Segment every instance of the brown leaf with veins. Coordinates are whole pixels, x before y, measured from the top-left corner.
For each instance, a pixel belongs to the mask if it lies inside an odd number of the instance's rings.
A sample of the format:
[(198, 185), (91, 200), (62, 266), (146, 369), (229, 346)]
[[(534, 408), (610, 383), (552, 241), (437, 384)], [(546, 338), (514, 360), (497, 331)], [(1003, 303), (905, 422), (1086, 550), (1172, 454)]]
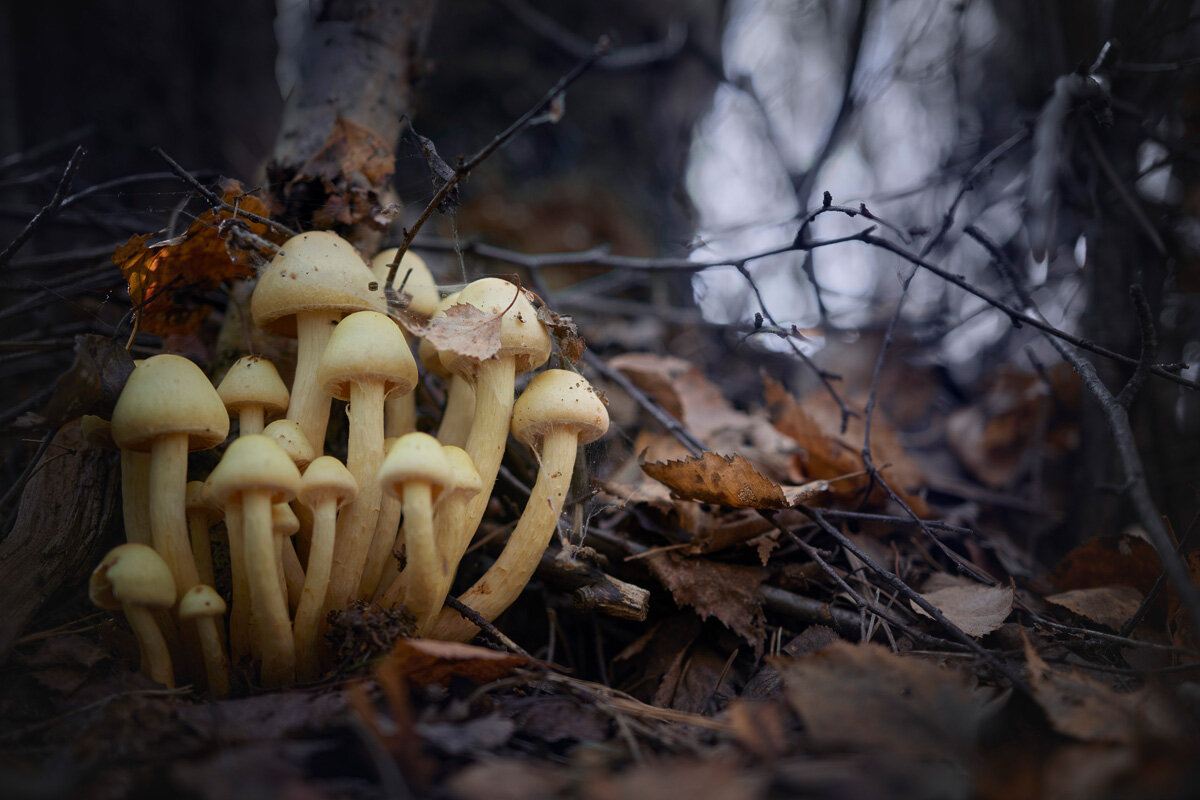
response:
[[(266, 262), (274, 254), (267, 247), (282, 240), (275, 229), (221, 208), (207, 210), (196, 217), (184, 234), (152, 245), (148, 243), (154, 234), (136, 235), (115, 250), (112, 259), (125, 278), (133, 307), (140, 310), (140, 330), (159, 335), (191, 332), (213, 310), (200, 299), (202, 294), (228, 281), (253, 277), (257, 266)], [(227, 180), (222, 183), (222, 200), (240, 210), (268, 217), (267, 205), (256, 196), (246, 193), (238, 181)]]
[(1078, 615), (1116, 631), (1120, 630), (1126, 620), (1133, 616), (1142, 603), (1143, 595), (1136, 589), (1126, 586), (1108, 586), (1073, 590), (1045, 597), (1047, 602), (1067, 609)]
[[(1006, 586), (989, 586), (973, 584), (946, 587), (921, 595), (953, 623), (969, 635), (977, 638), (998, 629), (1011, 612), (1014, 598), (1013, 588)], [(929, 617), (928, 613), (910, 601), (914, 611), (923, 616)]]
[(413, 336), (426, 339), (439, 350), (453, 352), (469, 358), (483, 360), (491, 357), (499, 351), (501, 346), (500, 335), (503, 313), (493, 314), (485, 312), (470, 304), (460, 303), (447, 308), (444, 315), (426, 317), (408, 309), (391, 309), (392, 316)]
[(706, 452), (697, 457), (662, 463), (643, 463), (642, 468), (647, 474), (671, 488), (673, 492), (682, 498), (737, 508), (778, 509), (790, 508), (807, 501), (829, 488), (825, 480), (798, 486), (784, 486), (766, 477), (752, 464), (740, 455), (721, 455), (711, 452)]
[(768, 575), (766, 570), (755, 567), (719, 563), (702, 559), (687, 559), (670, 552), (649, 555), (644, 561), (655, 575), (671, 593), (678, 607), (689, 606), (703, 619), (715, 617), (727, 627), (757, 648), (761, 647), (764, 635), (764, 623), (762, 585)]
[(477, 683), (486, 683), (508, 675), (515, 669), (533, 663), (527, 657), (462, 643), (424, 639), (405, 638), (397, 641), (392, 651), (380, 665), (380, 669), (389, 669), (417, 685), (447, 684), (453, 676), (465, 677)]

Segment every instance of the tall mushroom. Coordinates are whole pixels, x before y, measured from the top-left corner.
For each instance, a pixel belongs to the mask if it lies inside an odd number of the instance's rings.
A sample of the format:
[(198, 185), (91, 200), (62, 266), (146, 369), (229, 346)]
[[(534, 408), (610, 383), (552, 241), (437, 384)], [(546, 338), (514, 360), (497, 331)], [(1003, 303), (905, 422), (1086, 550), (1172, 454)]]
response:
[(150, 452), (148, 489), (153, 546), (168, 564), (180, 596), (199, 581), (189, 542), (185, 503), (188, 451), (211, 448), (226, 439), (229, 429), (229, 418), (217, 392), (200, 368), (184, 357), (172, 355), (156, 355), (140, 363), (131, 374), (115, 406), (111, 426), (113, 439), (120, 448)]
[[(388, 565), (395, 562), (393, 555), (400, 543), (400, 524), (404, 513), (400, 496), (383, 490), (380, 502), (380, 510), (359, 586), (359, 599), (366, 600), (371, 598), (387, 570)], [(398, 438), (390, 437), (384, 440), (384, 454), (390, 453)]]
[[(303, 533), (306, 537), (311, 530), (311, 521), (302, 505), (291, 509), (296, 523), (295, 528), (278, 542), (281, 548), (281, 563), (287, 588), (287, 594), (290, 607), (294, 611), (299, 599), (304, 580), (303, 569), (293, 539), (293, 534)], [(268, 424), (262, 433), (275, 441), (288, 455), (299, 471), (303, 472), (316, 455), (311, 445), (297, 423), (291, 420), (281, 419)]]
[(413, 432), (398, 438), (388, 454), (380, 470), (378, 479), (385, 492), (401, 498), (404, 511), (404, 538), (407, 561), (405, 576), (405, 604), (418, 622), (418, 628), (438, 611), (443, 598), (438, 596), (439, 576), (445, 569), (433, 528), (433, 507), (443, 489), (453, 484), (454, 475), (441, 445), (429, 434)]
[(92, 603), (104, 609), (122, 609), (138, 641), (141, 658), (141, 669), (152, 679), (168, 687), (174, 687), (174, 677), (168, 646), (154, 618), (153, 609), (167, 609), (175, 603), (176, 595), (174, 582), (167, 564), (155, 550), (144, 544), (128, 543), (112, 549), (94, 570), (89, 581), (89, 597)]
[(213, 495), (223, 504), (232, 498), (239, 498), (242, 506), (242, 539), (253, 614), (262, 648), (262, 682), (269, 687), (288, 685), (293, 681), (295, 654), (287, 605), (280, 589), (273, 532), (271, 507), (273, 503), (291, 501), (300, 487), (300, 473), (284, 451), (271, 439), (261, 434), (240, 437), (230, 444), (220, 462), (209, 477)]
[(217, 390), (230, 416), (237, 417), (239, 424), (239, 435), (249, 435), (263, 432), (266, 416), (283, 413), (289, 405), (289, 392), (272, 363), (259, 356), (252, 355), (240, 358), (229, 370), (218, 386)]
[(222, 512), (209, 493), (203, 481), (189, 481), (186, 486), (186, 512), (189, 529), (189, 536), (193, 557), (201, 584), (214, 585), (214, 578), (210, 531), (212, 526), (220, 520)]
[[(426, 316), (433, 314), (439, 299), (438, 287), (424, 260), (409, 250), (403, 257), (398, 267), (395, 289), (399, 289), (402, 282), (404, 293), (410, 296), (408, 309)], [(415, 406), (415, 397), (412, 393), (392, 395), (385, 402), (385, 437), (394, 438), (415, 430), (416, 415)], [(371, 268), (381, 288), (385, 283), (390, 266), (399, 248), (391, 248), (381, 252), (372, 260)], [(411, 338), (404, 332), (405, 341), (411, 346)]]
[(319, 380), (324, 390), (333, 397), (349, 401), (348, 467), (359, 486), (359, 495), (339, 519), (327, 604), (329, 608), (342, 608), (355, 599), (374, 533), (380, 506), (381, 491), (376, 478), (382, 460), (384, 435), (383, 408), (386, 396), (411, 392), (417, 380), (417, 369), (410, 350), (399, 329), (390, 318), (377, 312), (363, 311), (347, 316), (337, 327), (320, 361)]
[(94, 415), (84, 415), (81, 419), (81, 431), (89, 444), (106, 449), (120, 450), (120, 462), (121, 490), (124, 528), (127, 542), (152, 545), (152, 540), (149, 513), (149, 453), (119, 448), (112, 438), (110, 422)]
[(453, 579), (453, 570), (469, 545), (489, 499), (504, 452), (513, 407), (516, 375), (539, 367), (548, 360), (551, 346), (550, 336), (524, 292), (509, 282), (496, 278), (484, 278), (470, 284), (462, 290), (459, 300), (489, 314), (501, 314), (500, 349), (493, 357), (481, 360), (449, 351), (441, 353), (442, 362), (451, 370), (467, 378), (473, 384), (475, 399), (474, 417), (465, 448), (480, 476), (481, 491), (473, 497), (441, 505), (435, 524), (437, 535), (444, 544), (448, 569), (439, 576), (438, 604), (444, 600)]
[(299, 679), (305, 681), (315, 680), (320, 674), (316, 640), (320, 613), (325, 603), (334, 548), (337, 512), (340, 507), (354, 499), (358, 491), (357, 483), (347, 468), (339, 461), (331, 456), (321, 456), (313, 461), (304, 472), (298, 494), (299, 501), (311, 510), (313, 522), (311, 544), (302, 595), (296, 614), (293, 629)]
[(219, 623), (226, 613), (226, 603), (211, 585), (199, 584), (190, 589), (180, 601), (178, 613), (181, 622), (194, 626), (201, 646), (209, 691), (215, 699), (227, 697), (229, 693), (228, 666)]
[(335, 326), (344, 314), (367, 309), (384, 310), (382, 292), (370, 288), (376, 281), (367, 264), (348, 242), (329, 232), (307, 232), (288, 240), (262, 274), (252, 296), (251, 309), (255, 323), (269, 333), (297, 337), (297, 360), (287, 417), (298, 422), (312, 446), (319, 453), (323, 451), (330, 401), (317, 380), (317, 364)]
[[(466, 378), (443, 365), (438, 349), (428, 339), (422, 339), (418, 347), (418, 358), (428, 371), (442, 378), (446, 386), (446, 400), (436, 437), (445, 445), (461, 447), (465, 444), (473, 418), (475, 401), (473, 388)], [(440, 301), (435, 309), (434, 316), (444, 315), (447, 308), (457, 304), (461, 293), (455, 292)]]
[[(501, 554), (492, 566), (459, 600), (488, 620), (493, 620), (515, 600), (533, 574), (555, 530), (571, 480), (578, 447), (596, 440), (608, 430), (609, 420), (604, 404), (586, 379), (574, 372), (552, 369), (535, 376), (516, 403), (512, 420), (512, 433), (516, 439), (534, 449), (540, 464), (538, 476), (521, 517)], [(465, 641), (477, 632), (477, 627), (453, 611), (447, 610), (440, 615), (430, 634), (432, 638)]]

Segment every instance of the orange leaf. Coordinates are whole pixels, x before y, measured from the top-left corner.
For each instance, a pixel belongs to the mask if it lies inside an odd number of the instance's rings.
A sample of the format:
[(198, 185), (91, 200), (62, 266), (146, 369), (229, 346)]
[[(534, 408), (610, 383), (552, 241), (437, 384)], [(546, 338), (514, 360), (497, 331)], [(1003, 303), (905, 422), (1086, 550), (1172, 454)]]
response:
[(792, 507), (826, 490), (828, 485), (824, 480), (797, 486), (782, 485), (766, 477), (752, 464), (740, 455), (724, 456), (707, 451), (700, 456), (677, 461), (642, 464), (643, 471), (668, 486), (681, 498), (738, 508), (783, 509)]
[(446, 684), (455, 676), (465, 677), (478, 683), (486, 683), (508, 675), (515, 669), (533, 663), (527, 657), (456, 642), (405, 638), (397, 642), (381, 668), (390, 669), (417, 685)]

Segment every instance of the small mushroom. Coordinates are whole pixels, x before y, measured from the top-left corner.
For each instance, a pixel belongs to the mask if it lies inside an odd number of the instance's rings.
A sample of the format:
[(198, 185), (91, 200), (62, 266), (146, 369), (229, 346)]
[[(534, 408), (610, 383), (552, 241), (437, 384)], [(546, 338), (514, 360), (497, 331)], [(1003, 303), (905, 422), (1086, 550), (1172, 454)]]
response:
[[(402, 282), (404, 293), (410, 297), (408, 309), (423, 315), (431, 315), (437, 306), (439, 297), (436, 283), (425, 262), (415, 253), (407, 251), (398, 266), (394, 288), (399, 289)], [(414, 430), (416, 421), (415, 396), (411, 393), (393, 395), (385, 400), (385, 436), (389, 438), (397, 437)], [(390, 265), (399, 248), (391, 248), (381, 252), (372, 260), (371, 269), (381, 287), (385, 284)], [(411, 347), (411, 340), (407, 333), (401, 329), (406, 342)]]
[(229, 683), (228, 666), (219, 621), (226, 613), (226, 603), (211, 585), (199, 584), (190, 589), (179, 602), (179, 617), (182, 623), (193, 625), (199, 638), (210, 693), (216, 698), (226, 698), (229, 694)]
[(354, 499), (358, 491), (357, 482), (347, 468), (338, 460), (330, 456), (321, 456), (313, 461), (304, 472), (298, 494), (299, 501), (311, 510), (313, 522), (312, 539), (302, 596), (297, 610), (293, 629), (298, 673), (301, 680), (308, 681), (315, 680), (320, 673), (316, 642), (320, 613), (325, 603), (334, 548), (337, 509)]
[(234, 440), (209, 478), (214, 498), (223, 503), (232, 498), (240, 498), (242, 509), (242, 536), (253, 615), (261, 641), (262, 655), (262, 682), (270, 688), (290, 684), (294, 678), (295, 654), (287, 605), (280, 588), (271, 512), (272, 504), (292, 500), (300, 486), (300, 473), (284, 451), (271, 439), (263, 435), (249, 435)]
[[(461, 447), (466, 443), (474, 413), (475, 400), (472, 385), (465, 377), (448, 369), (441, 361), (440, 353), (428, 339), (422, 339), (418, 347), (418, 358), (427, 371), (442, 378), (446, 386), (446, 400), (436, 437), (445, 445)], [(433, 316), (444, 315), (446, 309), (458, 303), (460, 292), (454, 292), (438, 303)]]
[(304, 572), (290, 538), (300, 530), (300, 522), (297, 515), (286, 501), (272, 504), (272, 530), (275, 537), (275, 545), (281, 592), (288, 604), (290, 610), (294, 610), (298, 604), (304, 581)]
[[(574, 372), (552, 368), (536, 376), (517, 401), (513, 411), (512, 432), (515, 438), (535, 450), (540, 466), (538, 476), (522, 515), (501, 554), (483, 576), (458, 599), (489, 621), (494, 620), (516, 599), (534, 572), (555, 530), (572, 477), (578, 447), (596, 440), (608, 430), (609, 418), (605, 406), (586, 379)], [(430, 632), (431, 638), (466, 641), (478, 631), (477, 627), (455, 612), (444, 610)]]
[(404, 603), (418, 621), (418, 629), (438, 612), (444, 597), (439, 597), (440, 576), (445, 568), (433, 528), (433, 507), (443, 489), (453, 484), (454, 475), (442, 447), (434, 437), (424, 433), (410, 433), (398, 438), (388, 454), (380, 470), (378, 479), (385, 492), (401, 498), (404, 512), (404, 538), (407, 561), (405, 572)]
[(346, 314), (366, 309), (385, 310), (382, 292), (370, 288), (376, 281), (367, 264), (350, 244), (332, 232), (318, 231), (303, 233), (287, 241), (262, 273), (251, 299), (251, 310), (255, 323), (269, 333), (297, 337), (297, 360), (287, 417), (299, 423), (312, 447), (319, 453), (323, 451), (330, 406), (329, 396), (323, 392), (317, 379), (317, 366), (335, 325)]
[(185, 503), (188, 451), (212, 448), (226, 439), (229, 428), (229, 418), (217, 392), (199, 367), (184, 357), (164, 354), (146, 359), (133, 370), (115, 406), (111, 428), (114, 441), (123, 449), (150, 452), (148, 491), (153, 546), (168, 564), (180, 596), (199, 581), (189, 542)]
[(240, 435), (263, 433), (266, 416), (285, 413), (289, 402), (289, 392), (272, 363), (259, 356), (251, 355), (239, 359), (229, 370), (218, 386), (217, 390), (229, 414), (238, 418)]
[(168, 646), (154, 618), (153, 609), (168, 609), (176, 602), (176, 592), (172, 575), (163, 558), (150, 546), (129, 542), (112, 549), (94, 570), (89, 581), (89, 599), (98, 607), (111, 610), (122, 609), (138, 641), (141, 658), (141, 669), (152, 679), (170, 688), (174, 688), (174, 676)]
[(359, 485), (359, 495), (339, 519), (327, 602), (328, 608), (343, 608), (356, 597), (374, 534), (380, 507), (381, 493), (376, 477), (383, 458), (384, 425), (383, 408), (386, 396), (411, 392), (417, 380), (417, 368), (409, 348), (395, 323), (386, 315), (364, 310), (348, 316), (338, 325), (320, 361), (319, 378), (323, 389), (332, 396), (349, 402), (348, 410), (349, 424), (347, 466)]

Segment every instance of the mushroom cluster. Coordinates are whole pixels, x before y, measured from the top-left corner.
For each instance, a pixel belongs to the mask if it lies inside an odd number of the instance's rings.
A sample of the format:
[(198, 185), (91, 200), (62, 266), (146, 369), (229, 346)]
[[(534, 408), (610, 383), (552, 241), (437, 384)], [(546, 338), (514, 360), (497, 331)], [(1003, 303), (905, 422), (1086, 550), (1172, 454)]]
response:
[[(605, 407), (587, 381), (574, 372), (547, 368), (516, 398), (517, 375), (539, 369), (550, 358), (551, 338), (526, 293), (507, 281), (485, 277), (444, 298), (421, 258), (406, 253), (398, 267), (410, 309), (430, 317), (466, 303), (501, 325), (496, 355), (481, 360), (414, 338), (385, 313), (382, 283), (396, 251), (384, 251), (369, 265), (350, 244), (329, 232), (309, 232), (288, 240), (260, 277), (250, 304), (255, 324), (273, 334), (296, 337), (296, 363), (290, 390), (272, 363), (254, 354), (238, 360), (216, 387), (193, 362), (175, 355), (157, 355), (137, 363), (109, 422), (87, 419), (88, 441), (120, 450), (127, 544), (114, 548), (92, 575), (91, 598), (100, 607), (122, 610), (137, 637), (146, 674), (169, 687), (181, 676), (206, 685), (215, 697), (229, 694), (231, 662), (265, 688), (315, 680), (331, 665), (322, 634), (329, 613), (360, 599), (409, 610), (419, 635), (466, 641), (478, 628), (444, 606), (460, 562), (483, 518), (510, 435), (532, 449), (541, 470), (524, 511), (497, 561), (460, 599), (485, 619), (494, 620), (515, 600), (531, 577), (558, 524), (579, 447), (604, 435), (609, 423)], [(431, 380), (442, 380), (447, 395), (443, 415), (434, 433), (418, 432), (414, 390), (420, 377), (414, 349)], [(220, 461), (206, 478), (188, 481), (188, 452), (224, 445)], [(346, 401), (347, 436), (326, 442), (333, 399)], [(228, 562), (213, 558), (214, 544), (227, 543)]]

